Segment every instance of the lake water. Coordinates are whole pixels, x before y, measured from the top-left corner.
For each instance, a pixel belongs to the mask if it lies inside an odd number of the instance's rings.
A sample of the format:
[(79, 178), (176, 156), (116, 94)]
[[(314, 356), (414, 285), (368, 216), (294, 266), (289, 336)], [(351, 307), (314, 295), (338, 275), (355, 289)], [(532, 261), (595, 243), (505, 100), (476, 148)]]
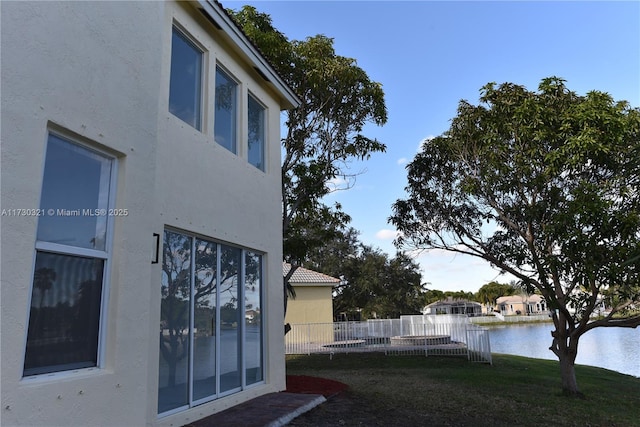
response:
[[(576, 364), (596, 366), (635, 376), (640, 378), (640, 328), (625, 328), (612, 327), (608, 328), (597, 328), (586, 333), (580, 339)], [(557, 360), (556, 356), (549, 349), (552, 342), (551, 332), (553, 325), (549, 323), (539, 324), (496, 326), (490, 327), (490, 343), (492, 353), (499, 353), (517, 355), (535, 358)]]

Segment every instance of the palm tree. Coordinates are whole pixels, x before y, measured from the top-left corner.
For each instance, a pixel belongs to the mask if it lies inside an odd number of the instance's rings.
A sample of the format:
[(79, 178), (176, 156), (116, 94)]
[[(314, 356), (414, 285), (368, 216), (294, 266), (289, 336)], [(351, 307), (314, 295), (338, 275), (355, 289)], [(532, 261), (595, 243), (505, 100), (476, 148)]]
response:
[(489, 308), (494, 308), (496, 301), (499, 297), (504, 296), (513, 295), (516, 290), (516, 287), (511, 285), (505, 284), (501, 284), (497, 282), (491, 282), (482, 286), (478, 291), (475, 296), (478, 301), (484, 304)]
[(43, 304), (45, 294), (52, 286), (52, 282), (56, 280), (57, 276), (55, 269), (47, 268), (43, 267), (36, 270), (34, 277), (34, 286), (40, 290), (40, 296), (39, 309), (41, 309)]
[[(44, 301), (45, 294), (52, 286), (57, 277), (56, 271), (54, 269), (42, 267), (36, 270), (34, 276), (34, 286), (40, 290), (40, 296), (39, 305), (35, 317), (29, 325), (30, 335), (33, 331), (36, 335), (41, 335), (40, 327), (42, 316), (42, 308)], [(32, 314), (34, 309), (32, 305)]]

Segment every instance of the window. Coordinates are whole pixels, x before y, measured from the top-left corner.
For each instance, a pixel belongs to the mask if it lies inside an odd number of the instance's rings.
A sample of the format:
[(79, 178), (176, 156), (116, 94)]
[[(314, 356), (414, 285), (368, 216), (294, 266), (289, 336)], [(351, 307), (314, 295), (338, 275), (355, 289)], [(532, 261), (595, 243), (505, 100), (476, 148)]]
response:
[[(169, 99), (169, 111), (174, 115), (198, 130), (202, 130), (203, 122), (203, 94), (209, 91), (203, 80), (203, 69), (205, 58), (204, 51), (181, 30), (174, 26), (172, 32), (171, 65)], [(215, 78), (213, 135), (216, 142), (234, 154), (238, 154), (238, 126), (240, 85), (237, 80), (220, 66), (216, 66)], [(265, 172), (266, 124), (266, 108), (250, 93), (247, 99), (247, 139), (246, 146), (248, 163)]]
[(172, 35), (171, 63), (169, 105), (170, 112), (198, 130), (201, 129), (202, 60), (203, 54), (184, 34), (174, 27)]
[(28, 376), (98, 366), (100, 354), (101, 317), (104, 304), (105, 276), (109, 259), (108, 246), (109, 226), (107, 212), (111, 205), (115, 159), (77, 145), (51, 133), (48, 139), (41, 198), (41, 207), (44, 213), (39, 219), (37, 233), (35, 262), (23, 375)]
[(158, 414), (165, 414), (200, 404), (224, 395), (231, 394), (264, 379), (263, 356), (263, 335), (261, 318), (262, 272), (262, 255), (247, 250), (179, 232), (165, 230), (163, 250), (163, 269), (161, 285), (161, 308), (159, 366)]
[(237, 90), (238, 84), (226, 73), (217, 66), (215, 81), (215, 110), (214, 133), (215, 141), (219, 144), (235, 154), (237, 153), (236, 144), (237, 97)]
[(249, 163), (261, 170), (265, 170), (264, 162), (265, 134), (265, 109), (253, 96), (249, 95), (248, 98), (248, 159)]

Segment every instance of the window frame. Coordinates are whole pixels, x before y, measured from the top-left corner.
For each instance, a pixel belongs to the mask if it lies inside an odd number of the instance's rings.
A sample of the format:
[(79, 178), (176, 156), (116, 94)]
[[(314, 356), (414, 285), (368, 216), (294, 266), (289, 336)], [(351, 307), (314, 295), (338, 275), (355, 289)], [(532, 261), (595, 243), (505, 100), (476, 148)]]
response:
[[(268, 122), (268, 109), (264, 103), (254, 94), (250, 91), (247, 91), (247, 142), (246, 146), (247, 154), (247, 162), (263, 172), (267, 172), (267, 156), (268, 134), (268, 130), (267, 126)], [(254, 164), (249, 157), (250, 153), (250, 133), (249, 129), (250, 119), (249, 120), (251, 101), (255, 102), (262, 110), (262, 135), (261, 158), (261, 165), (259, 166)]]
[[(205, 132), (205, 127), (207, 120), (206, 111), (205, 107), (206, 103), (207, 88), (206, 79), (208, 58), (207, 51), (184, 27), (174, 20), (171, 27), (171, 36), (169, 62), (169, 91), (167, 100), (168, 102), (168, 112), (175, 117), (200, 132)], [(199, 102), (193, 105), (197, 105), (198, 113), (196, 117), (194, 117), (197, 122), (193, 125), (171, 111), (171, 91), (173, 55), (174, 54), (173, 43), (174, 33), (190, 46), (200, 53), (199, 88)]]
[[(36, 381), (46, 378), (57, 379), (83, 372), (103, 369), (105, 365), (108, 315), (111, 278), (111, 271), (113, 240), (114, 216), (106, 215), (104, 250), (93, 249), (38, 240), (37, 234), (38, 220), (36, 224), (36, 235), (34, 239), (34, 247), (31, 270), (26, 321), (27, 327), (24, 334), (24, 341), (22, 357), (22, 369), (21, 378), (25, 381)], [(73, 257), (91, 258), (103, 260), (103, 266), (102, 283), (100, 297), (100, 313), (98, 319), (96, 365), (89, 367), (64, 369), (50, 372), (25, 375), (25, 361), (27, 345), (29, 334), (28, 326), (31, 319), (31, 307), (34, 290), (36, 259), (39, 252), (63, 255)], [(114, 154), (98, 148), (90, 142), (63, 130), (56, 130), (49, 128), (46, 133), (45, 146), (45, 154), (42, 166), (40, 193), (40, 198), (42, 198), (46, 160), (50, 137), (55, 137), (77, 148), (81, 148), (110, 161), (110, 172), (107, 202), (107, 210), (115, 207), (117, 187), (118, 159)]]
[[(221, 272), (222, 256), (223, 248), (239, 250), (239, 258), (242, 262), (237, 271), (238, 279), (238, 301), (245, 301), (246, 271), (246, 264), (247, 254), (252, 254), (260, 257), (260, 283), (259, 298), (261, 306), (266, 303), (266, 271), (267, 253), (251, 248), (165, 225), (163, 232), (162, 246), (164, 254), (165, 236), (167, 232), (181, 235), (190, 239), (190, 287), (188, 325), (189, 349), (187, 357), (188, 371), (188, 376), (186, 380), (187, 396), (187, 403), (160, 413), (160, 407), (155, 408), (158, 420), (167, 417), (212, 401), (217, 400), (266, 383), (267, 370), (266, 333), (262, 316), (260, 328), (260, 367), (262, 372), (261, 380), (248, 384), (246, 376), (247, 363), (246, 358), (247, 341), (246, 332), (245, 303), (238, 304), (239, 317), (241, 320), (238, 325), (236, 345), (239, 345), (237, 358), (239, 363), (238, 370), (240, 385), (223, 391), (220, 380), (221, 376), (222, 355), (225, 350), (221, 344), (221, 336), (220, 331), (222, 323), (221, 316), (221, 295), (217, 286), (215, 298), (216, 306), (216, 326), (215, 332), (216, 337), (214, 361), (215, 365), (216, 387), (215, 393), (195, 399), (193, 391), (194, 376), (195, 326), (195, 302), (194, 298), (195, 284), (195, 264), (198, 240), (215, 244), (216, 250), (216, 256), (215, 267), (218, 287)], [(158, 382), (156, 392), (157, 402), (160, 395), (160, 382)], [(157, 376), (160, 372), (160, 366), (158, 366)], [(265, 308), (260, 307), (262, 314)], [(159, 359), (163, 356), (158, 354)]]
[[(185, 24), (190, 20), (183, 16), (179, 21), (175, 16), (171, 21), (170, 42), (167, 111), (172, 115), (207, 137), (209, 141), (214, 142), (245, 161), (261, 171), (267, 173), (269, 166), (269, 107), (255, 92), (250, 89), (256, 83), (259, 89), (263, 89), (259, 81), (254, 81), (250, 75), (238, 70), (243, 79), (239, 79), (225, 63), (230, 59), (219, 54), (211, 43), (206, 34), (195, 32), (203, 40), (203, 44), (186, 29), (194, 23)], [(200, 54), (200, 72), (198, 113), (195, 125), (185, 120), (171, 111), (171, 91), (173, 55), (173, 37), (178, 37)], [(232, 123), (223, 122), (226, 129), (230, 131), (230, 142), (220, 141), (216, 136), (216, 127), (220, 122), (216, 104), (219, 92), (217, 87), (219, 74), (228, 82), (233, 83), (234, 95), (232, 101), (230, 116)], [(250, 99), (262, 108), (262, 123), (263, 129), (261, 153), (261, 164), (257, 165), (249, 158), (249, 109)], [(219, 133), (222, 137), (224, 132)]]
[[(239, 124), (242, 120), (239, 116), (242, 111), (241, 98), (242, 87), (241, 83), (228, 69), (218, 62), (216, 62), (214, 69), (213, 98), (213, 140), (220, 146), (237, 156), (239, 156)], [(230, 127), (233, 133), (233, 139), (231, 147), (228, 147), (220, 142), (216, 138), (216, 124), (218, 123), (217, 110), (216, 104), (218, 91), (217, 88), (219, 71), (225, 78), (235, 84), (234, 93), (232, 119), (233, 123)]]

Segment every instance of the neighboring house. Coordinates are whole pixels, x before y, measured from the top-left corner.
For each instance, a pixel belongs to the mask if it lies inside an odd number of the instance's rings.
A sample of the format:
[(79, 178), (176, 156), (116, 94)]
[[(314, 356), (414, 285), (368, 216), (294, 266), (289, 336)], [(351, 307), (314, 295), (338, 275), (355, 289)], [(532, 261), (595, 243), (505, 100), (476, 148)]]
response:
[(545, 299), (540, 295), (535, 294), (531, 295), (516, 295), (499, 297), (496, 301), (497, 310), (503, 315), (519, 315), (544, 314), (548, 312), (548, 308)]
[[(298, 267), (289, 281), (292, 286), (296, 294), (295, 298), (289, 298), (287, 305), (287, 310), (285, 318), (285, 323), (295, 324), (310, 323), (329, 323), (333, 322), (333, 289), (340, 283), (339, 279), (314, 271), (300, 267)], [(283, 263), (283, 275), (286, 275), (290, 270), (291, 266), (287, 263)]]
[[(290, 282), (294, 289), (296, 296), (288, 299), (285, 321), (294, 328), (285, 336), (285, 342), (287, 346), (302, 342), (334, 342), (333, 313), (333, 287), (339, 284), (340, 280), (318, 272), (300, 267), (292, 275)], [(283, 262), (283, 273), (284, 277), (290, 270), (291, 266)], [(312, 327), (300, 326), (307, 324), (317, 324)]]
[(298, 105), (299, 100), (216, 1), (194, 2), (0, 2), (2, 111), (1, 194), (1, 425), (180, 426), (263, 394), (285, 390), (283, 319), (280, 141), (280, 110)]
[(438, 301), (425, 306), (422, 311), (423, 314), (464, 314), (470, 316), (478, 316), (482, 314), (482, 305), (479, 303), (462, 299), (455, 299), (449, 296), (447, 299)]

